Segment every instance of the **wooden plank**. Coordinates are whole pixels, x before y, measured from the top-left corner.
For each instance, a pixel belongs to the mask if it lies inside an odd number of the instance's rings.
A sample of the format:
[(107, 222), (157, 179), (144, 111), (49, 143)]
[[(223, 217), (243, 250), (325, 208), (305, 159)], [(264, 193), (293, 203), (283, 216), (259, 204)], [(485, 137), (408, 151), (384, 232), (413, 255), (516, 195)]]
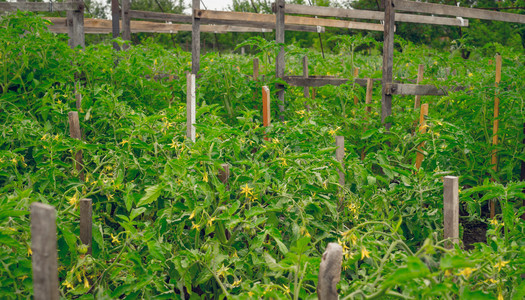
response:
[[(419, 125), (420, 123), (419, 129), (419, 133), (423, 134), (427, 132), (426, 118), (425, 118), (428, 114), (428, 110), (429, 108), (428, 103), (424, 103), (426, 104), (421, 105), (420, 116)], [(422, 142), (418, 147), (418, 151), (416, 155), (416, 170), (419, 170), (421, 166), (422, 162), (424, 158), (423, 152), (423, 148), (426, 142)]]
[[(112, 36), (114, 39), (119, 37), (120, 31), (120, 12), (119, 1), (117, 0), (111, 0), (112, 20)], [(117, 42), (113, 42), (113, 48), (117, 51), (121, 50)]]
[[(197, 13), (203, 22), (218, 24), (243, 25), (252, 25), (254, 26), (261, 25), (274, 29), (276, 23), (271, 21), (276, 17), (270, 14), (263, 14), (240, 12), (230, 12), (206, 10), (199, 10)], [(293, 30), (294, 27), (288, 27), (293, 25), (308, 26), (304, 31), (309, 27), (308, 31), (319, 32), (323, 32), (324, 28), (319, 28), (319, 26), (323, 27), (346, 28), (351, 29), (383, 31), (382, 25), (373, 23), (354, 22), (341, 20), (313, 18), (309, 17), (285, 16), (284, 24), (287, 30)]]
[[(419, 64), (418, 67), (418, 72), (416, 84), (421, 84), (419, 83), (423, 80), (424, 70), (424, 66), (423, 64)], [(416, 95), (415, 98), (414, 109), (418, 109), (420, 107), (421, 103), (421, 95)]]
[[(499, 106), (500, 100), (496, 92), (494, 103), (494, 108), (493, 131), (493, 135), (492, 142), (493, 148), (491, 157), (491, 161), (492, 167), (494, 172), (497, 172), (498, 168), (498, 164), (497, 153), (496, 147), (498, 143), (499, 117)], [(496, 54), (496, 67), (495, 82), (495, 86), (497, 89), (501, 80), (502, 59), (500, 54)], [(490, 200), (490, 217), (494, 219), (495, 213), (495, 200)]]
[(487, 20), (508, 22), (525, 24), (525, 15), (492, 11), (474, 8), (460, 7), (448, 5), (420, 2), (401, 0), (395, 0), (396, 10), (403, 11), (432, 14), (437, 15), (447, 15), (466, 18), (470, 18)]
[[(294, 4), (287, 4), (285, 11), (286, 14), (294, 14), (311, 15), (327, 17), (332, 17), (356, 19), (375, 20), (384, 20), (384, 12), (365, 10), (349, 9), (330, 7), (309, 6)], [(396, 14), (395, 20), (397, 22), (420, 23), (437, 25), (460, 26), (469, 26), (468, 20), (461, 20), (454, 18), (449, 18), (441, 17), (406, 14)]]
[(365, 101), (366, 105), (366, 109), (367, 113), (370, 113), (372, 108), (371, 105), (372, 101), (373, 89), (373, 80), (370, 78), (367, 79), (366, 96)]
[(70, 11), (83, 9), (83, 3), (79, 2), (0, 2), (0, 11), (15, 11), (19, 10), (22, 11), (40, 11), (44, 12), (65, 11)]
[(192, 3), (192, 74), (197, 74), (200, 69), (200, 47), (201, 49), (200, 42), (200, 17), (198, 17), (197, 12), (200, 8), (200, 0), (193, 0)]
[[(344, 170), (345, 167), (344, 160), (345, 153), (345, 149), (344, 136), (335, 136), (336, 146), (337, 147), (336, 152), (336, 160), (341, 163), (341, 164)], [(345, 173), (339, 169), (337, 169), (339, 180), (338, 182), (340, 187), (339, 188), (339, 195), (340, 193), (339, 202), (339, 207), (342, 207), (344, 202), (344, 195), (343, 188), (345, 185)]]
[[(281, 79), (284, 77), (285, 63), (285, 53), (284, 49), (285, 35), (285, 13), (284, 15), (285, 1), (283, 0), (277, 0), (276, 3), (276, 42), (277, 44), (281, 44), (280, 49), (277, 55), (276, 62), (276, 77)], [(284, 97), (284, 88), (278, 84), (276, 84), (277, 93), (277, 97), (279, 102), (280, 120), (284, 121), (285, 102)]]
[(139, 19), (152, 20), (168, 22), (183, 23), (192, 23), (192, 16), (180, 14), (167, 13), (159, 12), (141, 11), (137, 10), (130, 10), (129, 15), (131, 19)]
[(271, 99), (270, 98), (270, 91), (268, 87), (263, 85), (262, 89), (263, 115), (263, 126), (266, 127), (270, 126), (271, 120), (270, 121), (271, 116), (271, 112), (270, 103)]
[[(358, 77), (359, 73), (359, 68), (355, 67), (354, 68), (354, 72), (353, 74), (355, 80)], [(359, 100), (357, 96), (358, 95), (354, 95), (354, 105), (357, 105), (358, 104), (358, 100)]]
[(318, 87), (327, 85), (331, 85), (338, 86), (347, 82), (349, 79), (331, 77), (317, 76), (309, 76), (307, 79), (302, 76), (284, 76), (283, 79), (285, 81), (291, 86), (308, 87)]
[(195, 83), (196, 85), (195, 78), (195, 74), (189, 73), (187, 76), (187, 136), (192, 142), (196, 142), (196, 130), (195, 126), (196, 122), (196, 102)]
[(256, 81), (258, 80), (259, 76), (259, 60), (258, 58), (254, 58), (253, 61), (253, 80)]
[(319, 269), (317, 289), (318, 299), (323, 300), (335, 300), (339, 299), (337, 289), (337, 285), (340, 280), (343, 255), (343, 247), (337, 243), (329, 243), (324, 253), (323, 253)]
[(87, 254), (92, 254), (92, 199), (88, 199), (84, 198), (85, 199), (80, 199), (79, 207), (80, 221), (80, 239), (83, 245), (87, 245)]
[(449, 239), (452, 241), (445, 243), (445, 248), (449, 249), (453, 248), (453, 244), (459, 243), (459, 192), (458, 177), (452, 176), (445, 176), (443, 180), (444, 184), (444, 213), (444, 239)]
[(69, 36), (69, 45), (71, 48), (75, 48), (79, 46), (85, 49), (84, 26), (84, 5), (82, 0), (79, 1), (75, 0), (75, 3), (79, 4), (78, 9), (69, 11), (67, 13), (68, 24), (72, 24), (71, 25), (68, 32)]
[[(131, 22), (129, 14), (130, 8), (130, 0), (121, 0), (122, 10), (121, 20), (122, 34), (122, 39), (125, 41), (131, 41)], [(124, 50), (128, 48), (129, 48), (129, 44), (124, 44), (123, 47)]]
[[(303, 78), (307, 79), (309, 76), (308, 61), (308, 57), (306, 56), (304, 56), (302, 61), (303, 65)], [(309, 87), (305, 87), (307, 86), (303, 87), (303, 95), (305, 98), (309, 98), (310, 97), (309, 92)]]
[(384, 16), (384, 31), (383, 54), (382, 77), (382, 84), (381, 121), (385, 126), (388, 131), (392, 125), (390, 123), (386, 123), (386, 119), (391, 115), (392, 109), (392, 97), (391, 93), (387, 93), (387, 85), (392, 83), (393, 79), (393, 66), (394, 44), (395, 11), (393, 0), (384, 0), (385, 9)]
[[(72, 111), (68, 113), (68, 118), (70, 130), (70, 137), (75, 139), (79, 139), (80, 140), (82, 138), (80, 129), (78, 112), (76, 111)], [(80, 150), (76, 152), (75, 157), (75, 168), (79, 175), (80, 180), (84, 181), (83, 164), (83, 162), (82, 151)]]
[(59, 293), (57, 251), (56, 218), (56, 214), (55, 210), (52, 206), (36, 202), (31, 204), (31, 241), (33, 280), (33, 292), (35, 300), (59, 300)]
[(431, 95), (442, 96), (448, 94), (444, 90), (437, 87), (433, 85), (428, 85), (406, 84), (400, 84), (394, 83), (392, 84), (388, 84), (384, 85), (385, 87), (385, 92), (389, 95)]

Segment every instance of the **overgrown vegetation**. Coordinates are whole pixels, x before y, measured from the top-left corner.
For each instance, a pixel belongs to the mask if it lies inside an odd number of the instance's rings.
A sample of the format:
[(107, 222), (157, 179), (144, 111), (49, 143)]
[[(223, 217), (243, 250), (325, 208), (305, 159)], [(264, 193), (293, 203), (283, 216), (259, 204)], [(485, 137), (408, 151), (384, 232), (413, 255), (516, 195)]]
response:
[[(261, 81), (250, 80), (253, 57), (210, 53), (202, 57), (198, 93), (197, 140), (194, 144), (185, 138), (185, 72), (190, 70), (191, 54), (177, 50), (169, 51), (152, 43), (130, 47), (128, 51), (114, 52), (110, 43), (70, 50), (64, 37), (50, 34), (41, 18), (19, 13), (1, 19), (0, 44), (0, 134), (0, 298), (7, 299), (29, 298), (32, 294), (29, 203), (37, 201), (53, 205), (57, 211), (59, 270), (62, 297), (83, 299), (136, 298), (197, 299), (246, 298), (315, 299), (318, 266), (327, 242), (339, 242), (345, 249), (340, 293), (344, 299), (432, 299), (523, 299), (525, 291), (525, 223), (521, 219), (524, 182), (519, 180), (520, 164), (525, 158), (523, 144), (525, 60), (521, 54), (498, 44), (474, 52), (469, 60), (462, 60), (459, 49), (442, 53), (398, 39), (394, 67), (396, 80), (416, 79), (418, 63), (426, 65), (425, 82), (446, 87), (461, 85), (466, 89), (443, 97), (422, 97), (430, 106), (427, 134), (415, 133), (419, 111), (413, 109), (413, 97), (394, 97), (392, 130), (386, 133), (380, 122), (380, 87), (375, 85), (371, 114), (366, 113), (363, 88), (350, 83), (339, 87), (325, 86), (317, 90), (315, 99), (306, 99), (299, 88), (287, 87), (285, 122), (278, 122), (276, 101), (272, 102), (273, 127), (263, 129), (260, 110), (260, 86), (274, 86), (275, 45), (260, 38), (245, 41), (261, 60)], [(336, 40), (338, 52), (323, 57), (319, 53), (290, 46), (287, 50), (287, 74), (301, 74), (301, 56), (308, 54), (311, 75), (335, 75), (352, 79), (353, 67), (360, 67), (360, 76), (380, 78), (381, 57), (357, 51), (371, 40), (357, 38)], [(443, 175), (460, 176), (462, 235), (473, 220), (487, 225), (486, 242), (445, 250), (442, 229)], [(87, 255), (78, 238), (78, 201), (82, 198), (93, 198), (93, 255)], [(80, 112), (84, 141), (68, 138), (67, 112), (76, 110), (74, 92), (76, 73), (83, 98)], [(497, 173), (490, 166), (493, 98), (496, 91), (501, 99)], [(504, 56), (501, 86), (494, 88), (494, 65), (488, 64), (497, 50)], [(346, 140), (344, 165), (335, 160), (334, 135), (343, 135)], [(85, 182), (80, 181), (72, 165), (76, 151), (83, 150)], [(224, 162), (232, 167), (228, 185), (221, 183), (216, 175)], [(417, 146), (425, 140), (423, 169), (414, 169)], [(486, 205), (491, 198), (498, 202), (496, 219), (488, 219)], [(347, 185), (339, 187), (337, 169), (344, 170)], [(177, 75), (179, 80), (152, 79), (159, 74)]]

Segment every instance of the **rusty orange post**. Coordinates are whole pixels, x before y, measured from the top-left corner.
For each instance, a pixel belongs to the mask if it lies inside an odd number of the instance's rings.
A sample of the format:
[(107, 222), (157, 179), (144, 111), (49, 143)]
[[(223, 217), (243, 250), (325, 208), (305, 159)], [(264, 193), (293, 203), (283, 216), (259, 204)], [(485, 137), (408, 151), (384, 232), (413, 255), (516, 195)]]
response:
[[(428, 103), (426, 103), (421, 105), (420, 116), (419, 124), (420, 122), (419, 132), (423, 134), (426, 133), (427, 129), (426, 130), (427, 127), (425, 117), (426, 116), (428, 115), (428, 111), (429, 107)], [(423, 142), (418, 146), (418, 150), (416, 158), (416, 169), (419, 170), (421, 166), (424, 157), (423, 153), (422, 153), (425, 142)]]

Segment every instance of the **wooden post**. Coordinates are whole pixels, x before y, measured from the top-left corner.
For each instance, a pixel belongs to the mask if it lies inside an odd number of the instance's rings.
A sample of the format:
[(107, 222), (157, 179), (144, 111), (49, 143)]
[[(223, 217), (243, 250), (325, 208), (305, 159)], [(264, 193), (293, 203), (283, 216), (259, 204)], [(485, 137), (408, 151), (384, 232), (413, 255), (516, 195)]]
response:
[[(309, 77), (308, 62), (308, 58), (309, 57), (305, 56), (303, 58), (303, 76), (304, 78), (308, 78)], [(309, 91), (309, 87), (304, 87), (303, 90), (303, 95), (305, 98), (309, 98), (310, 95)]]
[[(81, 133), (79, 121), (78, 112), (74, 111), (72, 111), (68, 113), (68, 118), (70, 130), (70, 137), (76, 139), (81, 139)], [(82, 170), (83, 169), (82, 165), (83, 165), (82, 151), (80, 149), (75, 155), (75, 163), (76, 169), (79, 174), (79, 176), (80, 180), (84, 181), (84, 174)]]
[(71, 48), (75, 48), (78, 46), (85, 48), (84, 25), (84, 4), (82, 0), (72, 0), (75, 2), (79, 3), (80, 5), (78, 10), (71, 11), (67, 11), (67, 18), (69, 41), (69, 45)]
[(366, 109), (367, 113), (370, 113), (372, 108), (371, 105), (372, 101), (373, 89), (373, 79), (371, 78), (367, 78), (366, 96), (365, 101), (366, 105)]
[[(131, 41), (131, 24), (129, 12), (130, 10), (130, 0), (122, 0), (122, 39), (125, 41)], [(125, 44), (124, 43), (123, 48), (125, 51), (129, 46)]]
[[(355, 67), (354, 68), (354, 74), (353, 72), (354, 77), (354, 81), (358, 78), (359, 72), (359, 68)], [(358, 99), (357, 95), (354, 95), (354, 104), (357, 105), (358, 103)]]
[(259, 75), (259, 60), (258, 58), (254, 58), (253, 61), (253, 79), (254, 81), (258, 81)]
[[(423, 80), (424, 70), (424, 66), (423, 64), (419, 64), (418, 67), (418, 72), (416, 84), (421, 84), (419, 83)], [(420, 107), (421, 103), (421, 97), (420, 95), (416, 95), (415, 98), (414, 109), (418, 109)]]
[(82, 243), (88, 247), (87, 254), (92, 254), (92, 199), (80, 199), (79, 207), (80, 219), (80, 239)]
[(35, 300), (59, 300), (59, 290), (57, 260), (56, 212), (52, 206), (36, 202), (31, 204), (31, 243), (32, 257), (33, 279), (33, 292)]
[(340, 280), (341, 268), (342, 263), (343, 251), (342, 246), (336, 243), (328, 243), (326, 250), (323, 254), (319, 270), (317, 290), (318, 298), (320, 300), (338, 300), (337, 285)]
[[(423, 134), (427, 132), (426, 128), (427, 128), (425, 116), (429, 115), (428, 114), (429, 105), (426, 103), (422, 105), (421, 104), (420, 117), (419, 124), (420, 122), (419, 132)], [(416, 157), (416, 169), (419, 170), (421, 166), (424, 156), (422, 153), (425, 142), (422, 142), (418, 147), (418, 151)]]
[[(335, 136), (337, 150), (336, 148), (336, 160), (340, 162), (342, 165), (344, 170), (344, 159), (345, 153), (344, 136)], [(340, 184), (339, 192), (341, 193), (339, 206), (341, 207), (343, 205), (344, 199), (343, 192), (343, 188), (345, 184), (345, 177), (344, 172), (338, 169), (337, 169), (339, 177), (339, 186)]]
[[(493, 148), (492, 152), (491, 161), (492, 167), (494, 172), (497, 172), (498, 167), (497, 166), (497, 152), (496, 147), (498, 143), (499, 116), (499, 104), (500, 100), (496, 91), (496, 95), (494, 101), (494, 109), (493, 132), (493, 137), (492, 142)], [(501, 80), (501, 76), (502, 60), (501, 55), (497, 54), (496, 59), (496, 70), (495, 87), (497, 88)], [(495, 201), (491, 199), (490, 204), (490, 218), (494, 218), (495, 214)], [(494, 180), (494, 178), (491, 179)]]
[[(76, 82), (78, 83), (75, 86), (75, 92), (76, 108), (79, 112), (81, 110), (82, 96), (82, 94), (77, 91), (80, 89), (80, 82)], [(75, 76), (76, 78), (78, 74), (75, 74)]]
[[(284, 44), (285, 40), (285, 16), (284, 12), (285, 6), (285, 0), (276, 0), (276, 44)], [(284, 75), (285, 65), (285, 56), (284, 45), (280, 45), (280, 50), (277, 56), (276, 63), (276, 77), (282, 79)], [(285, 102), (284, 97), (284, 86), (277, 84), (276, 88), (277, 90), (277, 95), (279, 103), (280, 119), (282, 121), (284, 121)]]
[(222, 170), (219, 170), (218, 173), (219, 180), (225, 185), (228, 185), (228, 180), (230, 175), (230, 171), (229, 164), (221, 164)]
[(189, 73), (187, 75), (187, 137), (194, 143), (196, 139), (196, 130), (195, 126), (196, 122), (196, 104), (195, 81), (195, 74)]
[[(117, 0), (111, 0), (112, 20), (112, 36), (114, 39), (119, 37), (120, 29), (120, 12), (119, 1)], [(117, 51), (121, 50), (117, 42), (113, 42), (113, 48)]]
[(200, 10), (200, 0), (192, 0), (192, 74), (196, 74), (199, 72), (200, 68), (200, 18), (196, 14), (196, 10)]
[(457, 244), (459, 241), (459, 196), (458, 177), (452, 176), (445, 176), (444, 179), (444, 239), (451, 239), (453, 243), (446, 242), (444, 247), (449, 249), (453, 247), (453, 244)]
[(263, 85), (262, 89), (263, 115), (263, 126), (266, 127), (270, 126), (271, 111), (270, 108), (270, 91), (268, 87)]
[(391, 116), (392, 110), (392, 95), (387, 94), (387, 86), (393, 82), (393, 65), (394, 43), (395, 14), (395, 10), (393, 4), (393, 0), (384, 0), (385, 7), (384, 26), (383, 58), (382, 75), (382, 103), (381, 120), (388, 131), (392, 125), (386, 122), (387, 117)]

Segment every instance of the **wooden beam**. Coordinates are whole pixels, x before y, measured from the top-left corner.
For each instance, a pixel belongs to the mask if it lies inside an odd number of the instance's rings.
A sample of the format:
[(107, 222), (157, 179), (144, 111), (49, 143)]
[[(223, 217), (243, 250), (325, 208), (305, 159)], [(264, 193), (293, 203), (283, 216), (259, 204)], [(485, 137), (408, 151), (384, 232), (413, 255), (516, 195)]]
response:
[(200, 0), (193, 0), (192, 3), (192, 53), (192, 74), (197, 74), (200, 69), (200, 47), (201, 49), (200, 42), (200, 18), (197, 14), (197, 12), (200, 8)]
[(68, 33), (69, 35), (69, 45), (71, 48), (75, 48), (79, 46), (85, 48), (84, 20), (84, 5), (82, 0), (75, 0), (72, 2), (79, 4), (78, 9), (67, 11), (68, 24), (70, 24)]
[(393, 79), (393, 66), (394, 44), (395, 11), (394, 4), (394, 0), (384, 0), (385, 9), (384, 16), (384, 32), (383, 53), (382, 76), (382, 86), (381, 119), (382, 124), (385, 124), (385, 128), (389, 131), (391, 124), (386, 122), (387, 117), (391, 116), (392, 106), (392, 98), (391, 93), (388, 93), (387, 89), (387, 85), (392, 83)]
[[(122, 0), (121, 4), (122, 8), (121, 20), (122, 35), (122, 39), (126, 41), (131, 41), (131, 22), (129, 14), (130, 6), (130, 0)], [(130, 46), (125, 44), (124, 43), (123, 48), (126, 49)]]
[[(384, 13), (379, 11), (363, 10), (359, 10), (355, 9), (353, 10), (341, 8), (327, 7), (310, 6), (294, 4), (288, 4), (285, 9), (285, 13), (290, 14), (315, 15), (315, 16), (332, 17), (356, 19), (375, 20), (384, 20)], [(469, 26), (468, 20), (461, 20), (454, 18), (450, 18), (430, 16), (407, 14), (396, 14), (395, 18), (395, 22), (419, 23), (437, 25), (460, 26)]]
[[(498, 165), (497, 152), (496, 147), (498, 143), (499, 117), (499, 106), (500, 100), (496, 91), (494, 102), (494, 110), (493, 129), (493, 133), (492, 142), (493, 148), (491, 158), (491, 163), (494, 173), (496, 173), (498, 169)], [(496, 89), (499, 86), (501, 79), (502, 59), (500, 54), (496, 54), (496, 64), (495, 85)], [(490, 218), (494, 218), (495, 214), (495, 204), (496, 200), (492, 199), (490, 202)], [(494, 178), (491, 179), (494, 180)]]
[(131, 19), (139, 19), (152, 20), (169, 22), (184, 23), (192, 23), (192, 16), (188, 15), (177, 14), (157, 12), (144, 11), (134, 10), (130, 10), (129, 15)]
[(459, 243), (459, 192), (458, 177), (452, 176), (445, 176), (443, 181), (444, 187), (444, 207), (443, 211), (444, 225), (444, 239), (451, 239), (451, 242), (445, 242), (445, 248), (449, 249), (453, 248), (453, 244)]
[[(111, 0), (112, 20), (112, 36), (114, 39), (119, 37), (120, 31), (120, 9), (118, 0)], [(113, 48), (117, 51), (121, 50), (117, 42), (113, 42)]]
[(366, 109), (367, 113), (370, 113), (372, 108), (371, 106), (373, 93), (373, 80), (370, 78), (369, 77), (367, 81), (366, 94), (365, 102), (366, 104)]
[(186, 133), (187, 138), (194, 142), (196, 141), (196, 130), (195, 126), (196, 122), (196, 89), (195, 74), (189, 72), (187, 75), (187, 106), (187, 135)]
[(317, 289), (318, 299), (325, 300), (331, 300), (340, 299), (337, 290), (337, 285), (340, 280), (341, 274), (341, 269), (343, 258), (343, 247), (337, 243), (329, 243), (325, 251), (322, 256), (319, 269)]
[[(285, 37), (285, 15), (284, 11), (285, 5), (285, 0), (277, 0), (275, 4), (276, 32), (276, 43), (281, 44), (280, 49), (277, 55), (276, 60), (276, 77), (281, 79), (284, 77), (285, 65), (285, 53), (284, 49)], [(280, 120), (284, 121), (285, 102), (284, 97), (284, 88), (280, 84), (276, 84), (278, 103), (280, 114)]]
[(302, 76), (284, 76), (282, 79), (292, 86), (307, 87), (318, 87), (327, 85), (331, 85), (338, 86), (345, 83), (349, 81), (349, 79), (341, 78), (330, 77), (320, 76), (310, 76), (306, 78)]
[[(300, 31), (305, 31), (324, 32), (324, 28), (320, 28), (317, 26), (326, 27), (343, 28), (369, 30), (382, 31), (383, 29), (381, 24), (345, 21), (341, 20), (312, 18), (308, 17), (289, 16), (285, 16), (285, 26), (287, 30), (294, 30), (289, 28), (305, 29)], [(209, 23), (238, 25), (242, 24), (247, 25), (257, 25), (261, 24), (273, 29), (275, 28), (274, 15), (268, 14), (264, 14), (237, 12), (229, 12), (205, 10), (200, 10), (196, 13), (202, 18), (200, 19)], [(305, 28), (296, 26), (310, 26)]]
[(441, 15), (447, 15), (459, 17), (498, 21), (525, 24), (525, 15), (492, 11), (474, 8), (460, 7), (448, 5), (430, 3), (400, 0), (395, 0), (395, 6), (396, 10)]
[(429, 85), (407, 84), (398, 84), (394, 83), (392, 84), (386, 84), (385, 89), (385, 93), (388, 95), (433, 95), (440, 96), (447, 95), (445, 91), (433, 85)]
[(40, 2), (0, 2), (0, 11), (18, 11), (16, 10), (25, 11), (41, 11), (45, 12), (62, 11), (67, 11), (78, 10), (84, 7), (84, 3), (74, 2), (46, 2), (48, 3)]

